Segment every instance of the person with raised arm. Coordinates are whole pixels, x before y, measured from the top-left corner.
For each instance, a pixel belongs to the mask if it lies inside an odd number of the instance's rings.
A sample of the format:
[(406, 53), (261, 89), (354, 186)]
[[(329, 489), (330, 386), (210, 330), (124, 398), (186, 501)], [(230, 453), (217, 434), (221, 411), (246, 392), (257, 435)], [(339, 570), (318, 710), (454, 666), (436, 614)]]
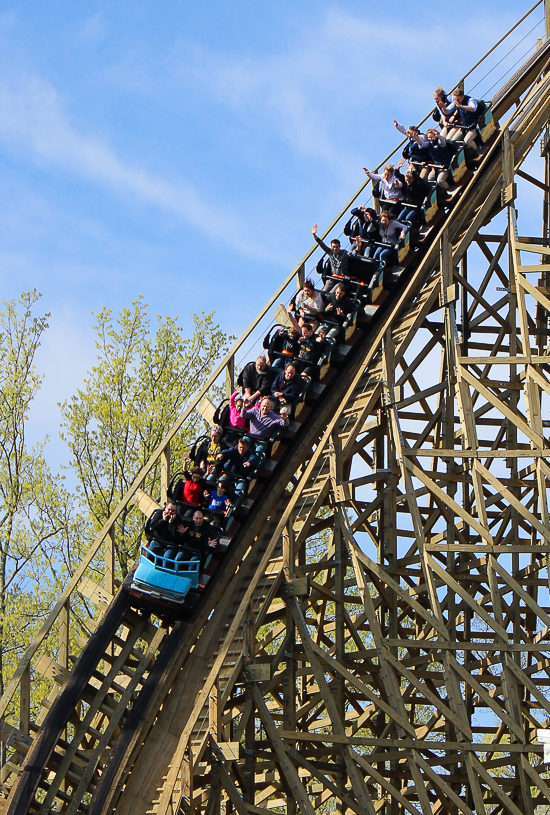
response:
[(433, 116), (434, 120), (440, 122), (440, 131), (442, 136), (447, 139), (451, 138), (449, 131), (452, 129), (451, 118), (455, 112), (456, 108), (450, 96), (446, 94), (442, 87), (438, 86), (434, 92), (433, 96), (436, 105), (436, 109)]
[(396, 205), (402, 199), (402, 183), (395, 174), (395, 170), (394, 165), (390, 163), (385, 166), (382, 173), (372, 173), (365, 167), (363, 168), (368, 177), (379, 184), (380, 198), (390, 203), (389, 206), (393, 208), (392, 204)]
[(259, 404), (247, 409), (243, 409), (242, 414), (249, 422), (249, 434), (255, 445), (256, 452), (264, 452), (270, 447), (270, 442), (277, 431), (279, 427), (287, 427), (289, 423), (289, 418), (287, 412), (283, 413), (279, 416), (272, 409), (272, 404), (269, 396), (265, 396), (261, 400)]
[(318, 225), (314, 224), (312, 227), (312, 234), (315, 240), (328, 256), (333, 276), (334, 275), (346, 277), (348, 274), (348, 269), (349, 253), (341, 248), (341, 244), (339, 239), (332, 239), (330, 243), (330, 247), (325, 244), (317, 235)]
[[(394, 118), (393, 123), (397, 130), (409, 139), (402, 152), (402, 156), (412, 164), (419, 173), (423, 172), (426, 159), (426, 153), (421, 149), (427, 145), (428, 141), (426, 135), (420, 132), (419, 128), (414, 125), (410, 125), (407, 129)], [(398, 172), (396, 170), (395, 174), (401, 182), (402, 180)], [(398, 164), (397, 170), (403, 165)], [(420, 143), (416, 140), (418, 136)]]

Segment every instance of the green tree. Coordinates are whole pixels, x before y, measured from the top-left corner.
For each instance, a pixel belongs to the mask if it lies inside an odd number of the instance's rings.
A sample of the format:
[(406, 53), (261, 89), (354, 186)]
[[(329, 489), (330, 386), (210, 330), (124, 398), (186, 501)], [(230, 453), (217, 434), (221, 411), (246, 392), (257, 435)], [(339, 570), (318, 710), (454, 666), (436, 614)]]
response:
[[(99, 531), (143, 465), (181, 413), (189, 399), (209, 375), (220, 356), (226, 353), (229, 340), (215, 323), (213, 313), (194, 316), (194, 333), (186, 339), (176, 318), (157, 316), (156, 331), (152, 334), (146, 305), (140, 297), (114, 319), (110, 309), (104, 309), (97, 315), (95, 328), (97, 332), (97, 361), (77, 394), (62, 405), (63, 434), (72, 454), (71, 465), (77, 475), (79, 496), (89, 516), (93, 533)], [(121, 573), (126, 573), (128, 558), (136, 554), (144, 518), (131, 506), (121, 514), (115, 533), (115, 550)], [(171, 453), (173, 472), (182, 462), (183, 454), (196, 435), (202, 420), (196, 417), (173, 442)], [(152, 470), (147, 479), (144, 489), (158, 493), (158, 471)]]
[(69, 526), (70, 507), (62, 480), (52, 477), (45, 461), (42, 444), (30, 449), (26, 437), (29, 409), (41, 383), (41, 377), (35, 367), (35, 357), (44, 332), (48, 326), (48, 314), (37, 316), (35, 312), (40, 295), (34, 291), (21, 294), (20, 299), (4, 302), (0, 315), (0, 646), (0, 693), (4, 688), (5, 681), (49, 607), (52, 593), (61, 582), (62, 563), (52, 572), (52, 564), (57, 564), (63, 538)]

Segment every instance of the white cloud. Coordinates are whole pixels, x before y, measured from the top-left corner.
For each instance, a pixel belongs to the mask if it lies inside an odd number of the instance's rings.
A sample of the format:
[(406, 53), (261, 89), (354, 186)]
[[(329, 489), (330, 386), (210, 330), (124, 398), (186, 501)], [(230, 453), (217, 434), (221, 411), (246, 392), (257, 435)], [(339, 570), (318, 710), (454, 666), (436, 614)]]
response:
[(30, 152), (34, 160), (92, 180), (120, 194), (131, 197), (144, 204), (160, 208), (186, 221), (215, 240), (221, 240), (245, 256), (265, 258), (268, 254), (264, 247), (244, 238), (247, 232), (240, 218), (218, 204), (215, 236), (211, 232), (212, 204), (204, 200), (196, 189), (186, 181), (170, 182), (124, 160), (110, 146), (100, 139), (80, 133), (71, 124), (55, 89), (50, 83), (33, 75), (11, 84), (0, 81), (0, 138), (18, 152)]

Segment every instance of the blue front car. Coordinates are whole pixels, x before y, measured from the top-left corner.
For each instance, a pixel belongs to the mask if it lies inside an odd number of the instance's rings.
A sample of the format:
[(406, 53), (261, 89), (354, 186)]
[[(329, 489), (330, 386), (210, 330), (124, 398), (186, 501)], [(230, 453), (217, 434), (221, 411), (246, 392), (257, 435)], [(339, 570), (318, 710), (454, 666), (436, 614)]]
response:
[(187, 606), (186, 599), (190, 590), (197, 589), (200, 563), (198, 559), (189, 561), (176, 561), (154, 553), (146, 546), (142, 546), (140, 559), (129, 590), (131, 595), (144, 602), (146, 606), (162, 613), (168, 610), (172, 612), (180, 612)]

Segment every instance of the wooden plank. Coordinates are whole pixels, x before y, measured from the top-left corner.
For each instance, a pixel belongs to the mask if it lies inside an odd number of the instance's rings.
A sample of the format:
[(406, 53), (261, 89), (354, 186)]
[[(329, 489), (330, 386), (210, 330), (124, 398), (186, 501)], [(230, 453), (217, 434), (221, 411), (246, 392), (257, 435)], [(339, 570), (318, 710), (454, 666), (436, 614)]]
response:
[(418, 815), (418, 810), (394, 785), (360, 754), (354, 752), (354, 759), (358, 765), (364, 769), (373, 779), (377, 783), (399, 804), (412, 815)]
[[(321, 789), (326, 789), (333, 793), (342, 803), (346, 808), (347, 811), (351, 810), (359, 815), (363, 815), (367, 812), (375, 815), (373, 803), (366, 789), (361, 790), (361, 794), (357, 796), (355, 800), (343, 791), (342, 786), (334, 782), (327, 773), (323, 773), (316, 766), (314, 762), (310, 761), (299, 752), (292, 747), (287, 747), (288, 755), (292, 757), (296, 764), (304, 768), (312, 778), (316, 778), (321, 784)], [(346, 765), (348, 772), (348, 776), (353, 776), (358, 777), (355, 767)]]
[(99, 654), (103, 653), (123, 619), (129, 608), (129, 598), (126, 590), (120, 590), (101, 623), (90, 636), (90, 647), (84, 651), (78, 662), (78, 670), (71, 675), (65, 687), (54, 703), (50, 712), (50, 727), (41, 731), (27, 755), (20, 781), (8, 800), (7, 815), (18, 815), (29, 810), (41, 779), (43, 768), (47, 765), (50, 756), (67, 724), (68, 719), (80, 699), (92, 673), (96, 667)]
[(538, 449), (529, 448), (510, 450), (487, 450), (480, 448), (475, 451), (459, 449), (430, 447), (422, 448), (412, 447), (403, 451), (404, 456), (410, 458), (422, 457), (437, 458), (482, 459), (515, 458), (544, 458), (550, 456), (550, 448)]
[(450, 654), (450, 660), (455, 670), (463, 682), (470, 686), (479, 696), (486, 706), (491, 709), (498, 719), (508, 726), (516, 738), (521, 741), (524, 737), (524, 731), (494, 699), (491, 693), (488, 692), (485, 687), (478, 682), (474, 675), (470, 673)]
[(550, 651), (550, 642), (530, 643), (527, 642), (519, 644), (513, 643), (506, 643), (504, 647), (503, 642), (482, 641), (484, 642), (458, 640), (454, 641), (434, 640), (429, 639), (415, 640), (394, 639), (390, 638), (387, 641), (389, 647), (393, 647), (405, 649), (436, 650), (467, 651), (479, 651), (498, 652), (504, 650), (516, 653), (526, 652), (533, 653)]
[(256, 685), (252, 687), (252, 692), (257, 711), (262, 722), (270, 739), (280, 767), (281, 774), (288, 785), (289, 790), (299, 805), (304, 815), (315, 815), (315, 811), (311, 803), (308, 795), (294, 766), (290, 761), (281, 738), (280, 738), (274, 723), (268, 711), (263, 698)]
[(142, 489), (137, 489), (133, 501), (134, 505), (140, 509), (146, 517), (150, 517), (161, 506)]
[(492, 535), (476, 519), (448, 495), (430, 478), (419, 468), (410, 461), (406, 459), (405, 463), (406, 467), (413, 476), (419, 480), (446, 506), (465, 523), (473, 527), (488, 544), (493, 544)]
[(210, 399), (206, 395), (199, 404), (197, 409), (202, 416), (209, 425), (214, 425), (214, 416), (216, 409), (216, 407)]
[[(522, 274), (535, 272), (537, 273), (550, 271), (550, 264), (541, 264), (535, 265), (518, 265), (518, 271), (522, 273)], [(543, 296), (544, 296), (540, 288), (541, 287), (536, 287), (537, 291)], [(523, 286), (523, 280), (522, 283)]]
[(493, 488), (523, 517), (527, 520), (528, 524), (538, 531), (540, 535), (550, 542), (550, 530), (543, 525), (532, 513), (528, 511), (510, 490), (486, 468), (477, 460), (474, 463), (474, 467)]
[(497, 365), (501, 364), (509, 366), (510, 365), (549, 364), (548, 356), (542, 355), (536, 355), (534, 354), (530, 356), (520, 355), (503, 355), (501, 356), (489, 355), (482, 357), (469, 356), (469, 357), (460, 356), (457, 361), (461, 366), (478, 365)]
[(425, 550), (428, 552), (458, 552), (478, 554), (497, 554), (501, 553), (516, 554), (524, 554), (532, 557), (537, 554), (545, 554), (550, 552), (550, 545), (531, 545), (529, 541), (522, 545), (504, 544), (505, 545), (487, 544), (480, 543), (474, 544), (461, 544), (463, 543), (449, 544), (444, 541), (440, 543), (425, 543)]
[(78, 591), (103, 611), (105, 611), (113, 600), (113, 596), (104, 588), (88, 577), (84, 577), (78, 587)]
[(525, 278), (521, 276), (518, 276), (518, 280), (522, 287), (527, 292), (532, 295), (537, 302), (541, 306), (548, 311), (550, 311), (550, 299), (545, 296), (539, 289), (532, 284)]
[(396, 581), (381, 566), (370, 559), (357, 545), (351, 536), (348, 529), (346, 535), (352, 556), (362, 563), (368, 570), (374, 574), (381, 580), (399, 597), (419, 616), (423, 618), (434, 631), (438, 631), (444, 638), (448, 633), (447, 629), (443, 621), (439, 619), (428, 609), (416, 600)]
[(386, 647), (385, 652), (385, 657), (404, 678), (424, 696), (427, 701), (436, 707), (438, 711), (455, 725), (459, 731), (463, 732), (470, 742), (472, 741), (473, 735), (468, 723), (463, 721), (457, 716), (453, 712), (443, 700), (430, 690), (428, 686), (417, 678), (414, 673), (407, 668), (396, 658), (392, 654), (390, 650)]
[(519, 251), (523, 251), (546, 255), (550, 255), (550, 247), (539, 245), (527, 243), (521, 240), (521, 238), (515, 242), (515, 248)]
[(410, 735), (415, 735), (415, 731), (406, 718), (399, 714), (388, 704), (369, 688), (369, 687), (337, 661), (324, 651), (311, 640), (308, 635), (307, 637), (309, 650), (314, 654), (332, 670), (340, 675), (364, 694), (366, 698), (383, 711)]
[(466, 815), (475, 815), (465, 801), (456, 794), (450, 785), (445, 782), (444, 778), (433, 771), (428, 762), (423, 759), (421, 755), (415, 752), (415, 757), (418, 764), (428, 778), (431, 779), (433, 786), (439, 788), (455, 807)]
[(459, 376), (464, 379), (474, 388), (491, 404), (508, 419), (539, 448), (544, 447), (544, 439), (538, 434), (533, 431), (523, 417), (513, 411), (479, 382), (466, 368), (459, 368)]
[(472, 610), (476, 614), (485, 622), (487, 626), (500, 636), (505, 642), (508, 639), (506, 630), (496, 622), (481, 605), (476, 602), (465, 588), (461, 585), (429, 554), (428, 559), (429, 565), (454, 593), (460, 596)]
[(550, 627), (550, 616), (534, 599), (504, 568), (501, 563), (493, 559), (492, 564), (493, 568), (513, 591), (516, 595), (520, 597), (528, 608), (548, 627)]

